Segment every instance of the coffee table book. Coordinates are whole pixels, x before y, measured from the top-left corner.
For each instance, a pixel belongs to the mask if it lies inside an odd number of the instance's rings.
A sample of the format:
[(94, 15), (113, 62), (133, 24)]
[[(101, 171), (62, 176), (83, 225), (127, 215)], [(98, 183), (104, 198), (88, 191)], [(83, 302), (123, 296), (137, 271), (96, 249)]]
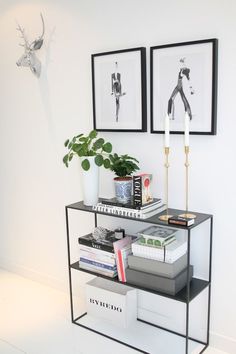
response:
[(114, 206), (121, 207), (138, 210), (144, 210), (148, 209), (150, 211), (156, 207), (162, 205), (162, 200), (159, 198), (153, 198), (153, 200), (143, 205), (137, 205), (133, 203), (129, 203), (125, 204), (118, 202), (116, 198), (115, 197), (113, 198), (107, 199), (101, 198), (101, 202), (102, 204)]
[(137, 256), (155, 260), (169, 263), (173, 263), (187, 252), (187, 241), (180, 239), (179, 241), (178, 239), (164, 247), (157, 247), (146, 245), (141, 244), (140, 240), (139, 239), (133, 243), (132, 244), (132, 251), (135, 256)]
[(158, 225), (153, 225), (138, 232), (138, 233), (141, 237), (140, 243), (141, 242), (144, 244), (146, 244), (163, 247), (177, 239), (176, 238), (175, 236), (178, 230), (174, 229), (168, 228), (157, 226)]
[(154, 207), (155, 206), (150, 206), (150, 209), (146, 208), (142, 210), (123, 207), (111, 205), (107, 205), (100, 202), (93, 206), (93, 210), (96, 212), (99, 212), (111, 214), (124, 217), (130, 217), (140, 219), (147, 219), (153, 216), (166, 210), (166, 205), (164, 204), (158, 204)]

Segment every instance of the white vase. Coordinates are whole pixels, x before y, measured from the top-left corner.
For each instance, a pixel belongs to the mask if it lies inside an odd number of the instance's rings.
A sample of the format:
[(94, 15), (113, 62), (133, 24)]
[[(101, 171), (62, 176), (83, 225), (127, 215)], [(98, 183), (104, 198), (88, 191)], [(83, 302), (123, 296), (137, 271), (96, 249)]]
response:
[(98, 203), (99, 189), (99, 168), (95, 163), (94, 156), (89, 156), (91, 157), (85, 157), (81, 158), (81, 162), (82, 161), (87, 158), (90, 164), (90, 167), (88, 171), (85, 171), (82, 167), (83, 183), (83, 195), (84, 205), (89, 206), (95, 205)]

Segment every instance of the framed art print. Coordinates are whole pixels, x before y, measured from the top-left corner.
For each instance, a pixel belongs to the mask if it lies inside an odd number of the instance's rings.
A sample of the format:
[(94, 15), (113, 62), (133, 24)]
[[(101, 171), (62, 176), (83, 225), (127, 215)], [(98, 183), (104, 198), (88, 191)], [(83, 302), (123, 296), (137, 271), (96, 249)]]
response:
[(92, 55), (92, 78), (93, 100), (93, 108), (94, 128), (98, 131), (112, 131), (123, 132), (127, 131), (139, 132), (143, 132), (147, 131), (147, 126), (146, 91), (146, 48), (129, 49), (102, 53)]
[(151, 47), (151, 133), (164, 133), (164, 118), (168, 112), (170, 120), (170, 132), (174, 134), (183, 134), (184, 128), (184, 120), (185, 112), (188, 112), (190, 119), (190, 134), (216, 135), (217, 101), (217, 56), (218, 42), (216, 38), (196, 41)]

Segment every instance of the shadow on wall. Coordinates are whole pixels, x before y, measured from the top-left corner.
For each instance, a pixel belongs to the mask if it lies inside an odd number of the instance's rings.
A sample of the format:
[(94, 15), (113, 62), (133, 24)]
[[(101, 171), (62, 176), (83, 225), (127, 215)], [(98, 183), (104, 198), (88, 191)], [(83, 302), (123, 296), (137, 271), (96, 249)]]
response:
[(53, 133), (55, 130), (53, 126), (52, 111), (51, 101), (50, 88), (48, 78), (48, 69), (51, 62), (52, 62), (51, 57), (51, 47), (53, 42), (53, 38), (56, 30), (55, 26), (51, 32), (50, 32), (47, 45), (45, 48), (46, 54), (44, 63), (42, 63), (42, 72), (41, 76), (38, 80), (39, 90), (40, 95), (44, 111), (48, 126), (48, 131), (51, 138), (53, 139)]

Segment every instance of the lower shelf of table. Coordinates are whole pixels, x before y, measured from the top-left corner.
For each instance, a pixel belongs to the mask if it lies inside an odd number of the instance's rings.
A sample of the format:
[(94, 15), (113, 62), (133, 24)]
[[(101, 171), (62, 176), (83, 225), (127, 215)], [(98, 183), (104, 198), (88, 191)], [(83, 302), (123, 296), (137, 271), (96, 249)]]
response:
[[(127, 283), (122, 283), (122, 284), (129, 286), (148, 292), (170, 298), (177, 301), (184, 302), (186, 303), (187, 299), (187, 296), (186, 287), (184, 288), (175, 295), (171, 295), (163, 293), (158, 291), (145, 288), (131, 284)], [(190, 285), (190, 295), (189, 300), (191, 301), (206, 288), (209, 284), (209, 282), (201, 279), (196, 278), (192, 278)], [(120, 283), (120, 282), (117, 277), (113, 278), (110, 278), (106, 276), (101, 275), (95, 272), (87, 270), (80, 268), (79, 261), (72, 264), (71, 263), (71, 268), (77, 270), (96, 276), (98, 276), (115, 282)]]
[[(134, 349), (141, 353), (152, 354), (184, 354), (186, 347), (186, 338), (182, 336), (161, 329), (138, 320), (131, 326), (127, 329), (120, 328), (105, 321), (91, 316), (85, 313), (73, 322), (75, 324), (126, 346)], [(200, 354), (206, 349), (207, 345), (189, 338), (188, 342), (189, 354)]]

